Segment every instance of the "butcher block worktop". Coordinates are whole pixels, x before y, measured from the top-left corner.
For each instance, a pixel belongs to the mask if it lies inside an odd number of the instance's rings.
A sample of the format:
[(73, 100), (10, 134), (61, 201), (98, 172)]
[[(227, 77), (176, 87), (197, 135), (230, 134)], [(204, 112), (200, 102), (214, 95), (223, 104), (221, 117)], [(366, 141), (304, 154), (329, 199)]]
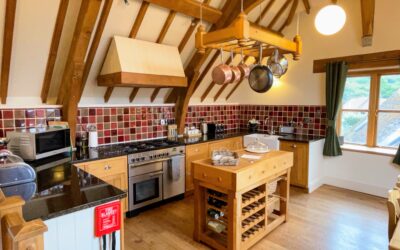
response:
[(198, 160), (193, 162), (195, 194), (194, 239), (217, 249), (248, 249), (281, 224), (287, 220), (287, 214), (289, 198), (290, 170), (293, 165), (293, 153), (282, 151), (274, 151), (264, 154), (252, 154), (242, 150), (237, 152), (241, 156), (245, 154), (250, 155), (260, 156), (260, 159), (252, 160), (241, 158), (237, 166), (213, 166), (211, 159)]
[(257, 182), (274, 175), (293, 166), (293, 153), (284, 151), (272, 151), (266, 154), (257, 154), (249, 153), (243, 150), (237, 152), (240, 156), (245, 154), (248, 155), (252, 155), (261, 156), (261, 159), (257, 160), (252, 160), (241, 158), (237, 166), (214, 166), (211, 159), (205, 159), (196, 161), (192, 163), (194, 167), (194, 178), (197, 180), (206, 182), (231, 191), (239, 191)]

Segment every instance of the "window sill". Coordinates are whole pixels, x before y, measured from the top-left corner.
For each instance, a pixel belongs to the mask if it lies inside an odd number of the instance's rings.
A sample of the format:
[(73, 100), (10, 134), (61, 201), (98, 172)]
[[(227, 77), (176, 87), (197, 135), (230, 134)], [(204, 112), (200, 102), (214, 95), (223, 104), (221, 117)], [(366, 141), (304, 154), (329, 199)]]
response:
[(345, 151), (349, 151), (356, 152), (372, 154), (390, 156), (395, 156), (395, 155), (397, 151), (396, 149), (392, 149), (375, 147), (370, 147), (358, 145), (345, 144), (341, 146), (341, 149)]

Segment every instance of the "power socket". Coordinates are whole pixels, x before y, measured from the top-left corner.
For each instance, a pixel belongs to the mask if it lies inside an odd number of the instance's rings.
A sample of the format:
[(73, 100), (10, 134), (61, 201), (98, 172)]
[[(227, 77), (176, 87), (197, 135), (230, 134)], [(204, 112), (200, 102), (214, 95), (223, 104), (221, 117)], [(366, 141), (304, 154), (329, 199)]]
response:
[(160, 124), (163, 125), (167, 125), (167, 120), (165, 119), (160, 119)]

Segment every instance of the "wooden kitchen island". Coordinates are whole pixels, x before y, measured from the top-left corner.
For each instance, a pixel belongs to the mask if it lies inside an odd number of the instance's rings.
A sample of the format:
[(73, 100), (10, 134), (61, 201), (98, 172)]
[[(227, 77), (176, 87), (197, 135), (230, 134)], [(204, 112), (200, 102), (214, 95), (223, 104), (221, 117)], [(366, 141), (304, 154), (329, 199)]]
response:
[[(192, 163), (194, 176), (195, 209), (194, 224), (194, 240), (204, 243), (216, 249), (248, 249), (281, 224), (287, 220), (287, 216), (289, 197), (290, 170), (293, 165), (293, 152), (273, 151), (266, 154), (251, 154), (260, 156), (260, 159), (252, 160), (241, 158), (237, 166), (213, 166), (211, 159), (198, 160)], [(238, 151), (239, 155), (250, 154), (243, 151)], [(218, 230), (208, 224), (219, 225)]]

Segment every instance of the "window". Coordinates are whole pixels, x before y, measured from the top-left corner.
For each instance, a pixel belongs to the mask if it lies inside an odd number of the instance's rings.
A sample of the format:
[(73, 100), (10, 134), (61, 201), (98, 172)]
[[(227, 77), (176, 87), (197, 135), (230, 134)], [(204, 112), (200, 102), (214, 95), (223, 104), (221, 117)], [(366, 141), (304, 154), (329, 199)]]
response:
[(349, 73), (346, 83), (341, 108), (338, 119), (338, 134), (344, 137), (344, 142), (350, 144), (365, 145), (371, 147), (380, 147), (397, 148), (400, 143), (400, 71), (386, 71), (365, 72)]

